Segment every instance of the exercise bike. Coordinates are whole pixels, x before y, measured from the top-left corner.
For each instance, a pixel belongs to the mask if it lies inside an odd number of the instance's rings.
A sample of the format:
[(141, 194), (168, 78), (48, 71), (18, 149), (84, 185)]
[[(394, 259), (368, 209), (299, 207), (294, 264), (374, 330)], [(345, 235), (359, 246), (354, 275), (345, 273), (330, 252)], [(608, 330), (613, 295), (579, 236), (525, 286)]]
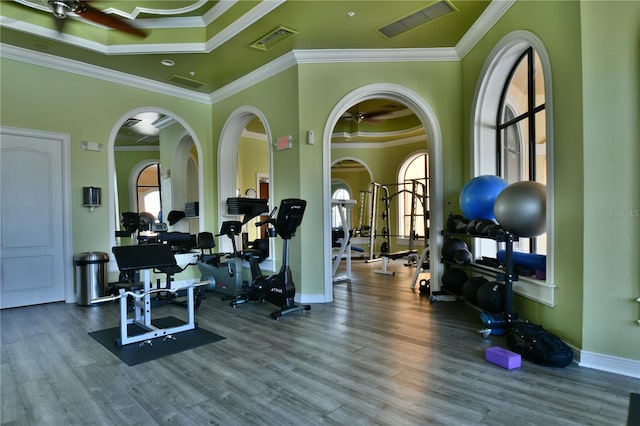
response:
[(278, 234), (283, 240), (283, 263), (279, 273), (266, 277), (261, 273), (256, 256), (249, 254), (248, 259), (251, 265), (252, 277), (253, 281), (244, 285), (241, 294), (233, 299), (230, 304), (234, 308), (238, 305), (251, 301), (266, 301), (280, 307), (280, 309), (269, 314), (272, 319), (278, 319), (282, 316), (294, 312), (303, 312), (311, 309), (311, 305), (297, 305), (294, 300), (296, 290), (289, 264), (289, 253), (290, 241), (301, 223), (306, 205), (306, 201), (299, 199), (285, 199), (281, 201), (277, 217), (273, 218), (277, 208), (273, 209), (268, 219), (255, 224), (258, 227), (268, 223), (271, 227), (269, 229), (269, 236), (274, 237)]
[[(211, 232), (200, 232), (197, 237), (197, 246), (201, 251), (197, 264), (201, 274), (201, 279), (209, 281), (210, 285), (207, 290), (224, 293), (222, 300), (232, 300), (241, 294), (243, 285), (243, 275), (242, 270), (243, 258), (237, 247), (236, 238), (241, 234), (243, 225), (258, 215), (268, 211), (267, 200), (261, 199), (237, 198), (227, 198), (228, 214), (244, 215), (243, 221), (227, 221), (223, 222), (219, 233), (214, 236)], [(211, 249), (216, 248), (215, 237), (226, 236), (232, 244), (232, 253), (213, 253)], [(266, 252), (262, 256), (266, 257), (268, 253), (268, 246)]]

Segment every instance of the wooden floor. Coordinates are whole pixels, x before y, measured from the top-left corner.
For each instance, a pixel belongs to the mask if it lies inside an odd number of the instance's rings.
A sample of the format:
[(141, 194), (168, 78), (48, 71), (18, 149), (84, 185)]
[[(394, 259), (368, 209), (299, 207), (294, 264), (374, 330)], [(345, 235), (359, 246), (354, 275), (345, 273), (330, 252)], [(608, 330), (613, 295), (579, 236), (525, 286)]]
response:
[[(428, 298), (409, 289), (412, 270), (395, 261), (389, 267), (399, 272), (395, 277), (372, 274), (379, 264), (354, 263), (354, 282), (334, 285), (335, 302), (313, 306), (311, 312), (271, 320), (268, 315), (275, 308), (268, 304), (246, 304), (234, 310), (210, 292), (197, 312), (199, 326), (224, 336), (225, 340), (133, 367), (125, 365), (86, 333), (118, 325), (117, 304), (88, 308), (59, 303), (1, 311), (1, 424), (30, 425), (155, 425), (421, 425), (625, 425), (630, 392), (640, 392), (639, 380), (570, 365), (564, 369), (547, 368), (523, 361), (521, 369), (506, 370), (484, 361), (484, 349), (497, 345), (506, 347), (503, 337), (481, 338), (479, 312), (459, 302), (429, 302)], [(156, 316), (182, 315), (184, 310), (175, 306), (156, 307)]]

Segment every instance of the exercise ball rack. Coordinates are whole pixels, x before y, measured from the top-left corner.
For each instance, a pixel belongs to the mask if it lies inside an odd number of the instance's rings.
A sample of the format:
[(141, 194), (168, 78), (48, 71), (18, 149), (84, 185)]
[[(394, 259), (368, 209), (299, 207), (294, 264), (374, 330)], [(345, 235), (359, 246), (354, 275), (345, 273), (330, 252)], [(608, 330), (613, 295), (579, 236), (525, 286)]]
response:
[[(511, 233), (507, 231), (501, 232), (495, 236), (477, 235), (458, 233), (453, 233), (447, 230), (443, 230), (442, 234), (445, 240), (452, 238), (471, 238), (490, 239), (505, 244), (505, 256), (503, 264), (504, 270), (496, 272), (496, 269), (473, 262), (467, 266), (458, 265), (444, 259), (442, 261), (446, 268), (453, 266), (473, 271), (479, 272), (484, 275), (494, 275), (496, 281), (503, 283), (504, 287), (503, 292), (503, 302), (502, 323), (499, 328), (507, 328), (517, 321), (517, 315), (513, 310), (513, 283), (518, 280), (518, 275), (514, 272), (513, 251), (513, 245), (517, 238)], [(466, 300), (461, 295), (455, 295), (443, 288), (431, 292), (430, 300), (432, 303), (436, 301), (456, 301), (461, 299), (472, 306), (482, 311), (480, 307)], [(485, 328), (479, 331), (485, 338), (491, 333), (491, 329)]]

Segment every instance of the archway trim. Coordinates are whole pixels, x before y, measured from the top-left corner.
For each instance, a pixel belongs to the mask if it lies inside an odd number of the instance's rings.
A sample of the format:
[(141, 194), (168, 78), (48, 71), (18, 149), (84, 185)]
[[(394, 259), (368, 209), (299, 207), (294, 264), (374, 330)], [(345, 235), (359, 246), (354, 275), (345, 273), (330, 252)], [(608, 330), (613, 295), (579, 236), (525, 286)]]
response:
[[(358, 88), (343, 97), (334, 107), (330, 113), (323, 132), (323, 185), (324, 229), (330, 229), (331, 189), (331, 135), (340, 117), (349, 107), (360, 102), (372, 99), (379, 98), (402, 102), (414, 111), (416, 115), (424, 125), (428, 143), (430, 176), (429, 191), (430, 195), (431, 219), (430, 248), (439, 247), (442, 242), (442, 236), (436, 230), (443, 228), (443, 206), (442, 171), (442, 136), (437, 116), (431, 107), (423, 98), (413, 91), (403, 86), (387, 83), (376, 83)], [(330, 303), (333, 299), (333, 287), (331, 269), (331, 238), (330, 233), (324, 232), (324, 301)], [(431, 261), (431, 276), (432, 288), (440, 289), (439, 277), (442, 267), (440, 261)]]

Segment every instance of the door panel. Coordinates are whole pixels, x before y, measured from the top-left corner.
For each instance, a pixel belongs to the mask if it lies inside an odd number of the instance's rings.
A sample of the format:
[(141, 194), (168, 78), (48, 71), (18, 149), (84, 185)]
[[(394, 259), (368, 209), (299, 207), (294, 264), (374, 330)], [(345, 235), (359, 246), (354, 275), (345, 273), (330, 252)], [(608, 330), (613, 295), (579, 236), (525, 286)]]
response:
[(63, 204), (63, 144), (61, 140), (3, 133), (1, 138), (0, 171), (1, 192), (0, 203), (1, 220), (0, 307), (5, 308), (65, 300), (65, 274)]

